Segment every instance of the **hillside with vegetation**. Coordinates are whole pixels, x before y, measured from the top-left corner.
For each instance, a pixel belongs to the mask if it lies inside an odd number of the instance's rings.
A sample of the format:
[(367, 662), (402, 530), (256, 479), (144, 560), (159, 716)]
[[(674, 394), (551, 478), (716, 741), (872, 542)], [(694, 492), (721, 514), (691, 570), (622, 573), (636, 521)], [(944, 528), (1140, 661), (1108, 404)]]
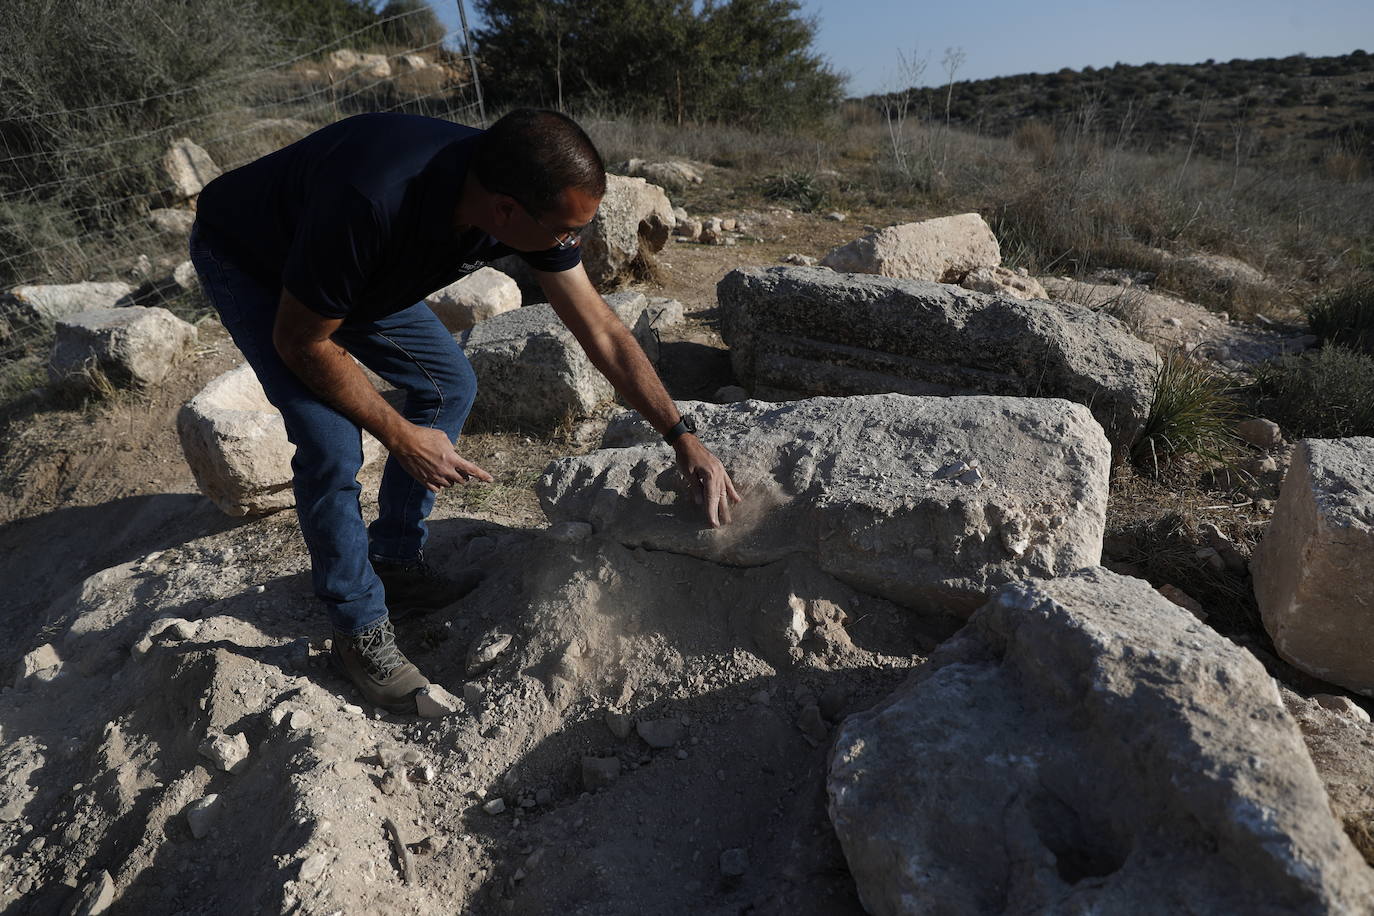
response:
[(1324, 164), (1337, 178), (1358, 167), (1374, 148), (1374, 57), (1360, 49), (1346, 55), (1327, 57), (1293, 56), (1252, 60), (1208, 61), (1192, 64), (1117, 64), (1107, 67), (1063, 68), (1053, 73), (1012, 75), (979, 80), (947, 80), (941, 85), (867, 97), (866, 102), (882, 109), (904, 101), (921, 114), (965, 129), (1005, 137), (1033, 122), (1064, 128), (1092, 128), (1140, 150), (1155, 151), (1181, 147), (1227, 159), (1296, 158)]

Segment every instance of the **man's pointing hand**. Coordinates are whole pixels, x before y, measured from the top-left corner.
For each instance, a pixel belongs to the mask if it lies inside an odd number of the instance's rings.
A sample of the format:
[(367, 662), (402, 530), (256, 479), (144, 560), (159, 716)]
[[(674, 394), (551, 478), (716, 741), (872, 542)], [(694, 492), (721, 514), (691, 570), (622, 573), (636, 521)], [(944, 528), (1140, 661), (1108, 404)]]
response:
[(444, 488), (473, 478), (486, 482), (493, 481), (492, 475), (477, 465), (459, 456), (445, 432), (432, 428), (414, 426), (404, 441), (391, 449), (391, 453), (412, 477), (435, 493)]

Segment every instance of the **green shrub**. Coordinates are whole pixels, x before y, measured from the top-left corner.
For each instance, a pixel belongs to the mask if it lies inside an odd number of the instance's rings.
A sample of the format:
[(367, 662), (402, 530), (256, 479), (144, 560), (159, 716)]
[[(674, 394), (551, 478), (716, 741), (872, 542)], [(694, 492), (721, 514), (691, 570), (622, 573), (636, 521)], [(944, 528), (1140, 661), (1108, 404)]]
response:
[(826, 191), (813, 172), (805, 171), (793, 171), (768, 176), (763, 180), (762, 193), (766, 199), (779, 202), (790, 202), (803, 211), (814, 211), (822, 206), (826, 197)]
[(1305, 310), (1311, 330), (1327, 344), (1336, 344), (1374, 354), (1374, 277), (1365, 277), (1315, 298)]
[(1164, 356), (1157, 377), (1153, 401), (1142, 434), (1132, 449), (1132, 460), (1140, 467), (1157, 475), (1163, 461), (1192, 454), (1211, 461), (1229, 462), (1236, 451), (1237, 441), (1232, 430), (1242, 414), (1233, 383), (1206, 363), (1189, 359), (1186, 354), (1176, 351)]
[(1374, 435), (1374, 357), (1339, 346), (1327, 346), (1318, 351), (1284, 357), (1257, 367), (1254, 387), (1259, 411), (1276, 422), (1293, 436), (1327, 438)]

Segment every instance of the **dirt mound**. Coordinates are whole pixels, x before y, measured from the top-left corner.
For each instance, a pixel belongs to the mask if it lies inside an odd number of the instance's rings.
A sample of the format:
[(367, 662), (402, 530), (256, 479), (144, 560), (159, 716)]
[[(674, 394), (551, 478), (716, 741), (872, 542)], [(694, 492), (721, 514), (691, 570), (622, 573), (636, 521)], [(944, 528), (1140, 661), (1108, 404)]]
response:
[[(484, 585), (449, 610), (397, 626), (429, 678), (465, 698), (461, 713), (437, 720), (391, 717), (360, 708), (351, 687), (328, 668), (320, 625), (308, 584), (307, 559), (284, 515), (126, 560), (89, 576), (52, 602), (45, 634), (63, 662), (57, 677), (0, 696), (3, 738), (5, 904), (56, 913), (86, 885), (111, 876), (118, 912), (564, 912), (573, 913), (740, 912), (860, 912), (823, 810), (822, 778), (828, 729), (839, 716), (888, 692), (944, 634), (918, 632), (909, 614), (794, 561), (741, 570), (670, 554), (466, 522), (438, 522), (436, 554), (487, 568)], [(244, 735), (249, 751), (243, 766), (224, 771), (200, 748), (216, 735)], [(468, 648), (493, 629), (514, 638), (488, 669), (468, 677)], [(583, 758), (600, 760), (605, 786), (588, 792)], [(387, 821), (395, 824), (414, 874), (409, 884)]]

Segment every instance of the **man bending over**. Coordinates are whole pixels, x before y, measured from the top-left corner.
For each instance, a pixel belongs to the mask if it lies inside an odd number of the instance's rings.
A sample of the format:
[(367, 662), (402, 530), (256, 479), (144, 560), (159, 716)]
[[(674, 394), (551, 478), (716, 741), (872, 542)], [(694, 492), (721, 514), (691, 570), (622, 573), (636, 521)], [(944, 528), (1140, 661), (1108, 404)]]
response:
[[(673, 445), (682, 471), (712, 526), (727, 523), (738, 497), (727, 472), (685, 425), (638, 342), (593, 288), (581, 264), (579, 236), (596, 213), (606, 186), (604, 163), (587, 135), (571, 120), (552, 111), (514, 110), (486, 131), (416, 115), (374, 114), (348, 118), (213, 181), (201, 194), (189, 249), (206, 294), (282, 417), (294, 450), (293, 485), (300, 528), (311, 556), (313, 589), (326, 606), (334, 631), (332, 658), (371, 703), (395, 711), (415, 711), (414, 694), (428, 681), (397, 647), (388, 611), (447, 605), (475, 586), (481, 572), (469, 569), (456, 579), (439, 574), (424, 558), (427, 518), (439, 490), (467, 480), (491, 481), (490, 473), (459, 455), (454, 446), (475, 398), (476, 379), (458, 343), (421, 300), (489, 261), (517, 252), (532, 267), (554, 310), (616, 390)], [(372, 433), (390, 453), (380, 482), (378, 519), (364, 526), (360, 508), (361, 429)], [(354, 358), (406, 393), (402, 411), (396, 412), (369, 383)]]

